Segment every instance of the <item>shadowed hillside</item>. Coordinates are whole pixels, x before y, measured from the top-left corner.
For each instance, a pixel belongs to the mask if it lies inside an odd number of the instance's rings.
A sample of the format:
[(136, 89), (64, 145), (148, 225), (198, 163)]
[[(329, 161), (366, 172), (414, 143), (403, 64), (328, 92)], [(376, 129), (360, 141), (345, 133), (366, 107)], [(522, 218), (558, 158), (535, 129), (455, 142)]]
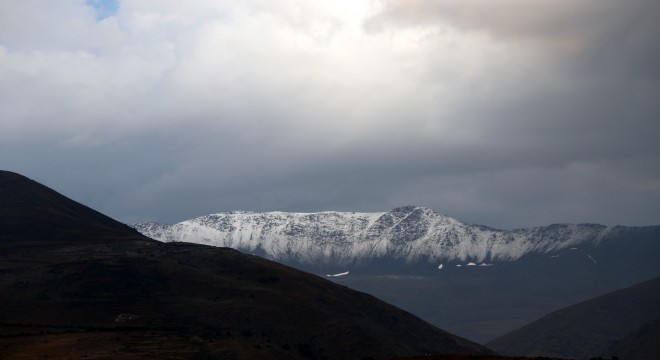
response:
[(628, 360), (656, 358), (659, 354), (660, 332), (657, 325), (660, 320), (660, 277), (649, 281), (556, 311), (515, 331), (502, 336), (488, 343), (489, 347), (503, 354), (535, 356), (558, 356), (579, 358), (616, 355)]
[(0, 170), (0, 242), (15, 241), (25, 242), (34, 241), (45, 241), (52, 242), (61, 240), (68, 241), (88, 241), (107, 238), (118, 239), (145, 239), (145, 237), (124, 224), (118, 222), (98, 212), (61, 195), (55, 191), (27, 178), (15, 173)]
[(303, 272), (234, 250), (182, 243), (166, 244), (154, 241), (107, 217), (17, 174), (1, 172), (0, 180), (0, 309), (0, 358), (83, 358), (279, 358), (283, 359), (384, 358), (430, 353), (489, 354), (484, 347), (442, 331), (403, 311), (367, 295)]
[(623, 359), (638, 360), (657, 360), (660, 355), (660, 319), (658, 319), (641, 327), (641, 328), (629, 334), (614, 345), (611, 349), (611, 353), (616, 354)]

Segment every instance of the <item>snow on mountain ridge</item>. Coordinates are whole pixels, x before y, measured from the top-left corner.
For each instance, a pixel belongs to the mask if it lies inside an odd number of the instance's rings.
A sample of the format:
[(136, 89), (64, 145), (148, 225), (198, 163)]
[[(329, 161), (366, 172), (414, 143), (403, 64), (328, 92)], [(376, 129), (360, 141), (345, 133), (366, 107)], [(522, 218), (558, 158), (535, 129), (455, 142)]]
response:
[(199, 243), (233, 248), (248, 252), (259, 253), (278, 261), (295, 261), (305, 264), (328, 264), (341, 265), (366, 259), (381, 258), (398, 259), (413, 262), (421, 260), (436, 261), (513, 261), (528, 253), (548, 253), (588, 241), (597, 242), (613, 229), (600, 225), (556, 225), (508, 231), (492, 229), (481, 226), (467, 224), (427, 208), (407, 206), (377, 213), (327, 211), (315, 213), (262, 212), (241, 211), (223, 212), (203, 216), (171, 225), (149, 223), (135, 224), (135, 228), (147, 236), (166, 242), (175, 241)]

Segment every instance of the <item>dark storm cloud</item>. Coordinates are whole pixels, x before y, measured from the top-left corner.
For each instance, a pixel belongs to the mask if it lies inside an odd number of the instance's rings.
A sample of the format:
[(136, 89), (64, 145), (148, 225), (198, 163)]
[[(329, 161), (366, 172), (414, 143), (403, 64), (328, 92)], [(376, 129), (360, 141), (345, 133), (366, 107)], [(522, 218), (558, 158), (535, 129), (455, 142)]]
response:
[(599, 222), (609, 224), (657, 224), (660, 211), (660, 124), (659, 45), (658, 5), (649, 1), (526, 2), (522, 1), (384, 1), (374, 9), (355, 1), (311, 2), (299, 0), (284, 1), (275, 7), (264, 1), (121, 2), (115, 14), (97, 21), (97, 12), (78, 1), (65, 1), (55, 8), (40, 0), (0, 5), (0, 163), (3, 168), (22, 172), (121, 220), (174, 222), (219, 210), (384, 210), (404, 204), (424, 205), (465, 221), (507, 228), (562, 222)]

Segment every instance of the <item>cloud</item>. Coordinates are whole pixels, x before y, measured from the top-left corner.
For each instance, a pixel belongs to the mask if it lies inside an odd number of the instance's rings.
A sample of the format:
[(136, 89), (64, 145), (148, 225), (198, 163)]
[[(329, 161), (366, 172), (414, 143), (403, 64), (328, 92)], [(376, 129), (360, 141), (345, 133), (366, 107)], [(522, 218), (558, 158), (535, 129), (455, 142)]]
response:
[(430, 1), (260, 1), (124, 1), (104, 16), (83, 1), (62, 1), (56, 6), (45, 0), (0, 4), (0, 164), (58, 188), (67, 194), (125, 221), (151, 220), (173, 222), (218, 210), (383, 210), (406, 203), (424, 205), (467, 221), (501, 227), (517, 227), (561, 221), (654, 224), (659, 202), (659, 135), (658, 26), (651, 15), (656, 5), (646, 1), (614, 2)]
[(531, 39), (553, 43), (561, 39), (569, 40), (574, 39), (580, 40), (598, 37), (623, 30), (634, 34), (641, 26), (653, 25), (651, 12), (658, 9), (658, 5), (651, 1), (641, 0), (633, 0), (628, 2), (587, 0), (577, 4), (566, 1), (552, 1), (546, 0), (531, 2), (520, 0), (504, 0), (497, 2), (482, 0), (469, 0), (458, 3), (447, 0), (381, 0), (381, 10), (367, 21), (367, 25), (372, 27), (390, 23), (407, 26), (443, 25), (468, 30), (486, 32), (495, 37), (506, 39)]

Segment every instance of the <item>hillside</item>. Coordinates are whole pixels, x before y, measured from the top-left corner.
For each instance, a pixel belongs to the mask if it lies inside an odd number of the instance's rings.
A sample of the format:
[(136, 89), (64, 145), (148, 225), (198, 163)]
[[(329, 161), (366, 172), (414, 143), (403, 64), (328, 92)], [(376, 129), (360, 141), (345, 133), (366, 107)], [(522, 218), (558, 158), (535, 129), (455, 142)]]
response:
[(622, 339), (618, 341), (611, 348), (611, 354), (617, 354), (621, 359), (640, 360), (656, 360), (660, 353), (660, 318), (644, 325), (635, 331), (627, 335)]
[[(555, 311), (519, 329), (495, 339), (487, 344), (491, 348), (503, 354), (534, 356), (553, 356), (581, 358), (619, 355), (626, 359), (644, 359), (643, 354), (653, 353), (660, 341), (658, 326), (660, 319), (660, 277), (646, 282)], [(656, 357), (660, 352), (654, 352)]]
[(440, 330), (405, 312), (374, 298), (310, 274), (230, 249), (180, 243), (166, 244), (143, 237), (127, 227), (20, 175), (2, 171), (0, 175), (1, 214), (0, 275), (0, 358), (70, 357), (115, 358), (282, 358), (389, 358), (393, 356), (434, 353), (488, 354), (488, 349)]
[(0, 170), (0, 242), (19, 242), (40, 241), (45, 240), (50, 242), (62, 240), (71, 241), (81, 240), (88, 241), (92, 238), (135, 239), (146, 239), (130, 227), (100, 213), (63, 196), (55, 191), (16, 173)]

